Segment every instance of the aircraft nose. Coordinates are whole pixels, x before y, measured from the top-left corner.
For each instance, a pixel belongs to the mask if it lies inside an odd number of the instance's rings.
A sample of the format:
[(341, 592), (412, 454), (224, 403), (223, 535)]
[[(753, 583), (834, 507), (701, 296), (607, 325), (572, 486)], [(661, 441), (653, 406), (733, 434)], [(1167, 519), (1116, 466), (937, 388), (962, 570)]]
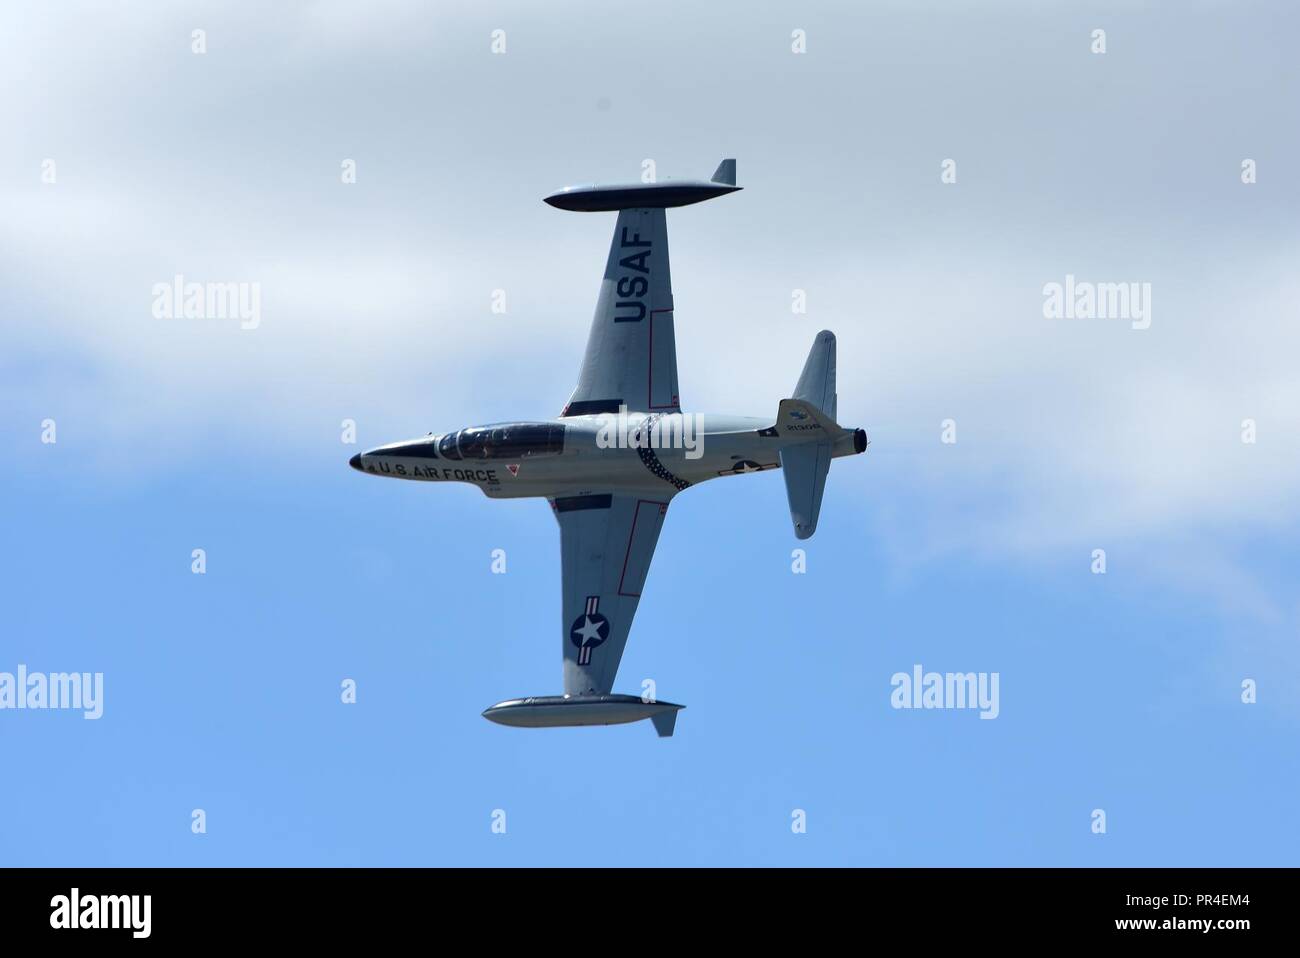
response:
[(361, 454), (357, 454), (349, 459), (349, 465), (353, 468), (359, 471), (364, 471), (361, 462)]

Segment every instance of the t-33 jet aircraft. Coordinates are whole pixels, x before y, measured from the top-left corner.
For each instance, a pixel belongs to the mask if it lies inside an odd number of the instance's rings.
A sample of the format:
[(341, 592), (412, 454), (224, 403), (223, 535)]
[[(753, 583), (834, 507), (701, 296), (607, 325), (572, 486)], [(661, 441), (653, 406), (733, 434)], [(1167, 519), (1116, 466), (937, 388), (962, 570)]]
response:
[(482, 425), (378, 447), (350, 458), (351, 467), (367, 473), (415, 481), (472, 483), (491, 498), (545, 497), (561, 527), (563, 694), (506, 700), (483, 711), (485, 717), (499, 724), (528, 727), (608, 725), (650, 718), (660, 736), (672, 735), (680, 705), (611, 692), (668, 506), (681, 491), (719, 477), (782, 468), (796, 537), (806, 539), (815, 532), (830, 460), (864, 452), (869, 442), (863, 429), (843, 429), (836, 421), (836, 343), (831, 331), (818, 332), (792, 395), (780, 401), (775, 416), (755, 418), (684, 414), (680, 408), (665, 210), (736, 192), (735, 161), (727, 158), (709, 180), (568, 187), (546, 198), (553, 207), (576, 211), (617, 211), (618, 215), (577, 385), (558, 418)]

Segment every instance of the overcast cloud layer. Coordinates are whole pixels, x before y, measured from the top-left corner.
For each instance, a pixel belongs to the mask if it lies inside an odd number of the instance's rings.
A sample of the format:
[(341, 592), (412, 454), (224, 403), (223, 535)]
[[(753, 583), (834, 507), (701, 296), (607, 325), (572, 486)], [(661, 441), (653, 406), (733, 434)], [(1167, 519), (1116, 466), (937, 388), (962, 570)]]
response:
[[(491, 419), (554, 415), (573, 387), (613, 217), (558, 212), (539, 199), (565, 182), (634, 180), (650, 158), (661, 176), (707, 176), (723, 156), (737, 156), (742, 193), (670, 215), (680, 379), (687, 408), (764, 415), (790, 390), (817, 329), (839, 336), (840, 419), (872, 434), (871, 463), (836, 480), (861, 485), (860, 514), (911, 563), (939, 553), (1042, 558), (1139, 536), (1163, 545), (1169, 573), (1198, 589), (1209, 583), (1261, 616), (1294, 615), (1236, 567), (1233, 542), (1294, 534), (1300, 497), (1300, 401), (1294, 116), (1278, 113), (1299, 94), (1294, 50), (1274, 38), (1295, 32), (1300, 16), (1286, 5), (1182, 4), (1176, 16), (1125, 2), (1062, 15), (1063, 4), (843, 4), (831, 8), (669, 5), (646, 17), (622, 8), (573, 30), (550, 10), (517, 3), (454, 10), (401, 4), (41, 6), (13, 9), (1, 38), (0, 347), (5, 445), (21, 459), (47, 416), (78, 443), (102, 481), (122, 481), (203, 454), (294, 448), (320, 462), (339, 456), (339, 421), (357, 419), (363, 445)], [(151, 288), (179, 273), (191, 280), (261, 283), (262, 323), (154, 318)], [(1066, 278), (1151, 284), (1151, 322), (1044, 319), (1042, 288)], [(1107, 29), (1107, 54), (1090, 53), (1090, 31)], [(791, 54), (792, 29), (807, 31), (807, 54)], [(956, 420), (958, 443), (940, 443), (942, 420)], [(191, 53), (192, 29), (206, 29), (207, 54)], [(1257, 161), (1258, 183), (1241, 184), (1243, 159)], [(940, 183), (941, 161), (957, 161), (957, 183)], [(344, 159), (357, 161), (357, 184), (339, 182)], [(490, 53), (492, 30), (506, 30), (506, 55)], [(492, 290), (506, 290), (508, 313), (490, 312)], [(795, 289), (807, 291), (807, 315), (790, 312)], [(1242, 420), (1256, 420), (1258, 442), (1242, 444)], [(57, 183), (41, 183), (43, 160), (56, 161)]]

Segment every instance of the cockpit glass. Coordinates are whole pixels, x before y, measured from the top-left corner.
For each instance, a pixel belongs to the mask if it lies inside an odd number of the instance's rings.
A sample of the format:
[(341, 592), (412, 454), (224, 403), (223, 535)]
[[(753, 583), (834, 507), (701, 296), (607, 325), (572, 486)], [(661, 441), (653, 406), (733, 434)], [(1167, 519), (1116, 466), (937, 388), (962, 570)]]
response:
[(438, 452), (444, 458), (455, 460), (459, 460), (461, 458), (457, 448), (457, 433), (449, 433), (440, 439), (438, 445)]
[(467, 428), (461, 430), (459, 434), (458, 446), (461, 458), (467, 460), (484, 459), (489, 458), (487, 449), (491, 431), (483, 428)]
[(466, 428), (443, 437), (439, 443), (438, 451), (444, 458), (472, 460), (497, 460), (518, 461), (541, 455), (557, 454), (563, 451), (565, 427), (561, 424), (541, 423), (510, 423), (491, 426)]
[(494, 457), (499, 458), (517, 460), (543, 455), (557, 454), (563, 451), (564, 437), (564, 425), (541, 423), (512, 425), (497, 431), (500, 435), (494, 436)]

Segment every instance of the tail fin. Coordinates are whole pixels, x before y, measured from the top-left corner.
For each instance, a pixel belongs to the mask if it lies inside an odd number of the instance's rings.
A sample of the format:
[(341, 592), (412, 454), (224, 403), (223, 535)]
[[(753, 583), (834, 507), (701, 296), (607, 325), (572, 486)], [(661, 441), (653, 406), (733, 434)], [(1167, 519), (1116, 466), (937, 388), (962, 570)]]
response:
[(732, 186), (736, 186), (736, 161), (733, 157), (722, 161), (711, 178), (711, 182)]
[(779, 452), (791, 516), (797, 538), (806, 540), (815, 532), (831, 458), (836, 444), (847, 441), (848, 432), (836, 424), (836, 342), (833, 333), (823, 330), (816, 336), (792, 398), (781, 401), (776, 429), (781, 438), (795, 440), (795, 444), (785, 445)]
[(833, 421), (836, 419), (836, 341), (833, 333), (823, 330), (817, 334), (792, 397), (811, 403)]

